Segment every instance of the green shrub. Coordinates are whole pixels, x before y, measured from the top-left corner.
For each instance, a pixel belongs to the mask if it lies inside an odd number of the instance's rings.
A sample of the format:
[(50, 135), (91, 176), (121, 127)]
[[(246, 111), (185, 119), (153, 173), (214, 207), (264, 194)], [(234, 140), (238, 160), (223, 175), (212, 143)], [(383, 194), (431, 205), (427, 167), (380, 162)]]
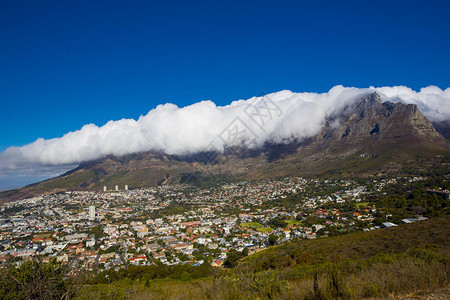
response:
[(68, 268), (54, 259), (47, 263), (44, 263), (38, 260), (30, 260), (24, 261), (17, 267), (11, 263), (0, 270), (0, 294), (3, 299), (60, 299), (69, 298), (73, 295), (75, 291), (72, 285), (73, 278), (68, 278)]

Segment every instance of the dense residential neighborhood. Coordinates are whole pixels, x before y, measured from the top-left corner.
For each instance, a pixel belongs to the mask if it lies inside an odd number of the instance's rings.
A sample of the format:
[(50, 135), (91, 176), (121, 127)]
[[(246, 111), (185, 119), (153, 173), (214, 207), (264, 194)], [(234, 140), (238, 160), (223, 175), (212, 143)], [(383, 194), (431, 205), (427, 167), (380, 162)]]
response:
[[(421, 177), (402, 177), (387, 179), (375, 178), (362, 183), (350, 180), (325, 180), (287, 177), (279, 180), (270, 179), (222, 184), (206, 188), (201, 188), (185, 184), (164, 185), (147, 188), (105, 187), (101, 192), (83, 191), (71, 191), (55, 193), (4, 204), (0, 209), (0, 260), (4, 262), (12, 259), (18, 262), (29, 257), (39, 257), (45, 262), (53, 258), (64, 263), (76, 260), (87, 270), (121, 269), (131, 264), (138, 265), (150, 265), (156, 261), (168, 265), (191, 263), (194, 267), (206, 262), (213, 266), (222, 266), (227, 258), (227, 253), (232, 249), (250, 254), (272, 245), (294, 239), (312, 239), (359, 230), (369, 231), (384, 227), (396, 226), (399, 222), (389, 214), (380, 214), (370, 195), (384, 195), (386, 189), (394, 185), (404, 185), (425, 180)], [(400, 222), (409, 223), (424, 219), (419, 210)], [(438, 191), (447, 197), (449, 191)]]

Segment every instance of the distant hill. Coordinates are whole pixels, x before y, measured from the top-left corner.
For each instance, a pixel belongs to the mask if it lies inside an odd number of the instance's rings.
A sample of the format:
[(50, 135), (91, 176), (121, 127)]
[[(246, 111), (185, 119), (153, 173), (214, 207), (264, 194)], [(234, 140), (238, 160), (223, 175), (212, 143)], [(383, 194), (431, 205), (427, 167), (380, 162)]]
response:
[[(132, 188), (162, 184), (177, 183), (189, 181), (195, 183), (211, 183), (234, 180), (267, 178), (291, 175), (340, 177), (357, 176), (368, 176), (378, 174), (402, 174), (404, 165), (413, 165), (418, 168), (427, 166), (418, 164), (419, 159), (428, 159), (430, 165), (448, 160), (450, 156), (450, 142), (437, 132), (432, 123), (421, 113), (416, 105), (399, 103), (382, 102), (378, 94), (374, 93), (363, 98), (355, 104), (347, 107), (341, 114), (330, 116), (319, 133), (314, 137), (300, 141), (291, 141), (286, 144), (266, 144), (259, 149), (234, 148), (226, 149), (225, 153), (199, 153), (188, 156), (172, 156), (161, 153), (147, 152), (119, 157), (107, 156), (101, 159), (80, 164), (77, 168), (58, 177), (18, 189), (0, 193), (1, 201), (9, 201), (46, 193), (71, 190), (100, 190), (106, 185), (111, 189), (116, 185), (122, 188), (125, 184)], [(440, 127), (443, 133), (446, 128)]]

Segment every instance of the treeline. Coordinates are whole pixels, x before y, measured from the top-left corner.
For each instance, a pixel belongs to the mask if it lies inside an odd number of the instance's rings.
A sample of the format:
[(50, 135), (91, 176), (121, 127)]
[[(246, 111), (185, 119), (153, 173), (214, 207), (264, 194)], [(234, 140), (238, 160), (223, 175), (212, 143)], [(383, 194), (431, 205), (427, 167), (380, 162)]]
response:
[(429, 189), (450, 189), (450, 183), (446, 177), (439, 176), (437, 177), (433, 176), (425, 180), (406, 184), (400, 183), (390, 186), (385, 189), (385, 195), (376, 194), (366, 197), (372, 206), (374, 204), (379, 212), (375, 216), (374, 224), (379, 225), (384, 222), (388, 221), (392, 221), (399, 224), (403, 218), (420, 215), (431, 218), (447, 215), (450, 203), (450, 198), (438, 195), (429, 191)]
[(130, 265), (126, 268), (123, 268), (116, 271), (112, 269), (103, 271), (87, 280), (87, 283), (92, 284), (100, 284), (109, 283), (122, 280), (127, 280), (143, 282), (149, 282), (156, 279), (172, 279), (186, 281), (193, 279), (203, 278), (217, 274), (220, 270), (213, 267), (206, 261), (202, 264), (198, 266), (192, 266), (191, 264), (167, 265), (161, 263), (155, 260), (155, 264), (148, 266), (140, 266)]

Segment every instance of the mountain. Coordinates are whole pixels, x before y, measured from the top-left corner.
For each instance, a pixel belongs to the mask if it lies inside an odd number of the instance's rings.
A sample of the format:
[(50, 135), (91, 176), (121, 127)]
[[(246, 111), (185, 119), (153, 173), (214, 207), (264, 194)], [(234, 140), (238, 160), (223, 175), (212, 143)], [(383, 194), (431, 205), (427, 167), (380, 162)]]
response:
[(438, 131), (441, 135), (447, 139), (450, 139), (450, 120), (447, 121), (433, 122), (433, 126), (435, 127), (436, 131)]
[(450, 156), (450, 142), (437, 132), (432, 123), (421, 113), (416, 105), (399, 103), (382, 102), (378, 93), (373, 93), (346, 107), (341, 113), (329, 116), (318, 134), (305, 140), (292, 140), (284, 144), (275, 144), (267, 143), (259, 149), (250, 149), (241, 147), (227, 148), (224, 153), (207, 152), (184, 156), (171, 156), (163, 153), (145, 152), (120, 157), (108, 156), (98, 160), (87, 162), (61, 176), (15, 190), (0, 193), (0, 197), (5, 201), (14, 200), (44, 193), (71, 190), (101, 190), (104, 185), (110, 188), (116, 185), (123, 187), (126, 183), (130, 188), (190, 181), (194, 183), (213, 183), (219, 181), (268, 178), (290, 175), (315, 176), (368, 176), (378, 174), (401, 174), (406, 164), (419, 168), (427, 169), (433, 164), (448, 160)]
[[(396, 139), (406, 137), (423, 137), (439, 139), (440, 135), (435, 129), (430, 121), (423, 116), (416, 105), (410, 104), (406, 105), (402, 103), (382, 102), (378, 94), (375, 93), (364, 98), (353, 106), (348, 108), (343, 114), (330, 119), (324, 129), (325, 131), (321, 139), (332, 138), (346, 143), (355, 144), (362, 142), (371, 136), (377, 140)], [(337, 121), (340, 126), (331, 126), (330, 124)]]

